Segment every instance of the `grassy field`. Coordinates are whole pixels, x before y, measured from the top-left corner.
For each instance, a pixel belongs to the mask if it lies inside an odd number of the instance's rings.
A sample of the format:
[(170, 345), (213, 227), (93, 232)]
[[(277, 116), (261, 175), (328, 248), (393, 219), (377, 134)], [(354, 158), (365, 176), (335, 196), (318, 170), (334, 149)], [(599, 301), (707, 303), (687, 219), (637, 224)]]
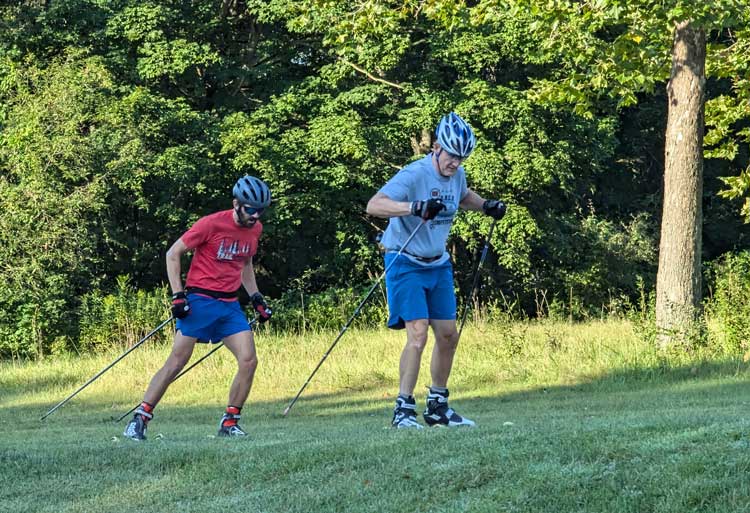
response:
[[(111, 421), (139, 401), (149, 379), (165, 358), (169, 347), (141, 347), (44, 422), (38, 418), (118, 355), (122, 350), (89, 358), (0, 365), (0, 512), (466, 512), (750, 512), (750, 393), (748, 365), (740, 359), (679, 355), (662, 358), (635, 337), (626, 322), (599, 322), (582, 325), (544, 323), (479, 325), (466, 329), (450, 383), (454, 408), (478, 422), (477, 428), (398, 431), (388, 428), (397, 382), (397, 364), (404, 334), (384, 331), (347, 333), (287, 418), (280, 415), (335, 337), (332, 333), (296, 337), (257, 336), (260, 364), (256, 384), (242, 419), (250, 439), (232, 440), (214, 438), (233, 370), (232, 356), (223, 349), (172, 386), (158, 408), (145, 444), (122, 438), (124, 424)], [(418, 408), (422, 410), (429, 375), (424, 365), (417, 394)], [(194, 359), (207, 349), (200, 346)]]

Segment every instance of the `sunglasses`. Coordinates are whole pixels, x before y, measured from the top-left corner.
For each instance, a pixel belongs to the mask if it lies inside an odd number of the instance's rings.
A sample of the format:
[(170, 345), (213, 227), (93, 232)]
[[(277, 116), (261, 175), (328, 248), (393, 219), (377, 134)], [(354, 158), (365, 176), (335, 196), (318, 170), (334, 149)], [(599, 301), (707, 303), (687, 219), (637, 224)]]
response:
[(447, 155), (451, 160), (456, 161), (460, 163), (464, 161), (467, 158), (452, 153), (446, 150), (444, 150)]
[(265, 208), (255, 208), (248, 205), (242, 205), (243, 210), (247, 215), (251, 216), (257, 213), (259, 215), (263, 214), (265, 210)]

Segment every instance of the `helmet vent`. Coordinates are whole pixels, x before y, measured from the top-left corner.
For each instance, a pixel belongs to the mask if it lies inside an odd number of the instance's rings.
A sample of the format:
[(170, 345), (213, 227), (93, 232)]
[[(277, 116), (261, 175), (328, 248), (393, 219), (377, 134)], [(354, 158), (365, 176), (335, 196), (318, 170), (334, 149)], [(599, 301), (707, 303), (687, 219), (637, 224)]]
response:
[(266, 183), (255, 177), (247, 175), (237, 181), (233, 189), (233, 196), (243, 204), (247, 204), (254, 208), (265, 208), (269, 206), (271, 201), (271, 193)]

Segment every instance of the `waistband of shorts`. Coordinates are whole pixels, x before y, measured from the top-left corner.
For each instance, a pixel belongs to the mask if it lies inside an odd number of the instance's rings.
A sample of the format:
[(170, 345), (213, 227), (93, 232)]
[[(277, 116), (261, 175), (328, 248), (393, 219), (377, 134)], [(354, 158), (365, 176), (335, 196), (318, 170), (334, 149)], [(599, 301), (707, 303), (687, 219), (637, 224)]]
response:
[(238, 297), (237, 291), (231, 292), (217, 291), (196, 287), (187, 287), (186, 290), (187, 293), (194, 293), (206, 295), (213, 298), (218, 299), (234, 299)]
[[(431, 257), (423, 257), (409, 252), (404, 250), (400, 250), (402, 254), (406, 254), (412, 257), (421, 262), (427, 263), (431, 263), (436, 261), (442, 258), (442, 254), (437, 256)], [(398, 250), (386, 250), (386, 253), (398, 253)]]

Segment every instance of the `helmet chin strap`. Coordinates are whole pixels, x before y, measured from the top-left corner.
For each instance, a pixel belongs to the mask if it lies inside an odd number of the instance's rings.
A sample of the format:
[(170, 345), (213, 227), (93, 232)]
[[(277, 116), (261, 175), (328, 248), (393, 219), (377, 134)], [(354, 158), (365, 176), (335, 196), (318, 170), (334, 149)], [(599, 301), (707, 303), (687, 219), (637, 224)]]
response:
[(449, 178), (450, 176), (451, 175), (446, 175), (443, 173), (442, 166), (440, 160), (440, 156), (443, 152), (443, 148), (441, 147), (439, 151), (435, 154), (439, 174), (443, 177)]

